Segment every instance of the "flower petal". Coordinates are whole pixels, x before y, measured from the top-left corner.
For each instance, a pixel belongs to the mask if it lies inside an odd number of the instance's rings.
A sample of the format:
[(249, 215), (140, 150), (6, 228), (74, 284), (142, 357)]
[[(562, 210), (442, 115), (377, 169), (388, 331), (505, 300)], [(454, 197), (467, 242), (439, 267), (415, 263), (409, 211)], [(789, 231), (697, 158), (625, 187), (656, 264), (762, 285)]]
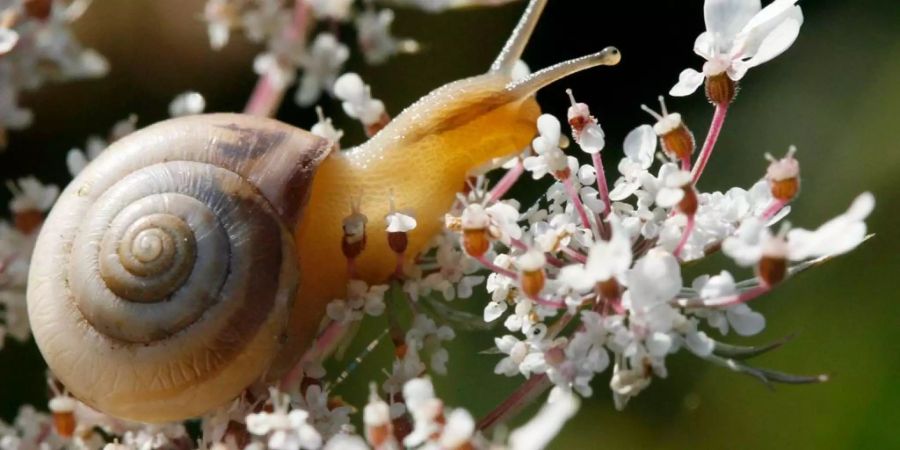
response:
[(704, 4), (704, 17), (707, 31), (711, 33), (719, 53), (728, 53), (735, 37), (745, 26), (761, 9), (761, 0), (706, 0)]
[(688, 68), (682, 71), (679, 76), (679, 81), (669, 90), (669, 95), (679, 97), (688, 96), (695, 92), (702, 84), (704, 80), (704, 75), (696, 70)]
[(797, 38), (803, 20), (802, 13), (799, 6), (792, 9), (789, 17), (779, 24), (762, 38), (758, 43), (748, 41), (747, 46), (755, 45), (756, 48), (747, 48), (746, 53), (754, 55), (748, 60), (744, 62), (749, 67), (754, 67), (775, 58), (789, 48)]
[(627, 157), (632, 160), (639, 163), (643, 169), (647, 169), (652, 165), (657, 143), (657, 137), (651, 125), (641, 125), (630, 132), (626, 137), (623, 144), (624, 152)]

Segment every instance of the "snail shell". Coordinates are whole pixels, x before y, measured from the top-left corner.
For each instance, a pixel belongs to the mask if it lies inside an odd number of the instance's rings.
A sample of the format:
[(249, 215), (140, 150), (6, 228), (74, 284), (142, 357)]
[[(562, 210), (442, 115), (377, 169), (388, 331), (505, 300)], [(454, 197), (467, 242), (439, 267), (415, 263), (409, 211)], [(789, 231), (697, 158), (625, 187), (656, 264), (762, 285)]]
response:
[(74, 396), (102, 411), (118, 417), (153, 422), (195, 417), (238, 396), (248, 386), (265, 375), (286, 336), (286, 326), (298, 283), (298, 262), (292, 235), (307, 198), (312, 177), (330, 147), (323, 139), (273, 120), (239, 115), (217, 114), (176, 119), (156, 124), (118, 141), (92, 163), (66, 188), (45, 222), (35, 248), (28, 285), (28, 308), (35, 339), (50, 368)]

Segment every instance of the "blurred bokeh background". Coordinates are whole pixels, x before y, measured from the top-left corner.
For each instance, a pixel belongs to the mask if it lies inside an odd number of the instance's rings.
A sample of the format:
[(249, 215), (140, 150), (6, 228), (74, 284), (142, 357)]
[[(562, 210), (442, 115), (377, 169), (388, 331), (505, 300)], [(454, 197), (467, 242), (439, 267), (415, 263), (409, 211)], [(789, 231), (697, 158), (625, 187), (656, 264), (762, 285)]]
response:
[[(754, 304), (769, 320), (765, 333), (737, 343), (761, 343), (797, 332), (796, 338), (783, 348), (756, 361), (758, 365), (798, 373), (830, 373), (833, 381), (819, 386), (780, 386), (773, 392), (752, 379), (704, 363), (684, 353), (669, 359), (670, 378), (656, 381), (621, 413), (614, 410), (604, 376), (598, 377), (594, 395), (554, 444), (554, 448), (757, 448), (784, 449), (900, 448), (900, 282), (900, 213), (892, 209), (900, 197), (900, 4), (895, 0), (810, 0), (801, 2), (806, 18), (800, 37), (786, 55), (749, 72), (700, 188), (707, 190), (750, 185), (765, 171), (764, 152), (780, 153), (797, 144), (803, 173), (803, 191), (791, 215), (791, 223), (811, 228), (845, 209), (856, 194), (867, 189), (876, 193), (877, 207), (869, 222), (875, 237), (855, 252), (802, 275)], [(65, 152), (82, 145), (89, 134), (105, 134), (113, 123), (134, 112), (141, 127), (166, 117), (169, 100), (189, 88), (206, 96), (209, 111), (240, 111), (255, 81), (250, 62), (258, 49), (237, 36), (222, 52), (211, 51), (200, 16), (203, 0), (96, 0), (76, 28), (80, 39), (110, 59), (111, 73), (104, 79), (50, 86), (24, 97), (24, 104), (35, 111), (33, 127), (10, 135), (10, 146), (0, 157), (2, 179), (34, 174), (46, 182), (66, 184)], [(651, 119), (638, 109), (641, 103), (655, 104), (657, 94), (666, 93), (684, 67), (699, 68), (702, 61), (692, 53), (693, 40), (703, 29), (701, 0), (637, 2), (553, 0), (550, 4), (524, 56), (533, 69), (617, 44), (624, 56), (621, 66), (584, 72), (542, 91), (538, 97), (546, 112), (565, 115), (567, 86), (592, 107), (607, 133), (606, 166), (614, 169), (625, 133)], [(423, 54), (397, 57), (376, 68), (352, 58), (347, 69), (359, 72), (393, 114), (441, 83), (485, 71), (520, 14), (522, 1), (501, 7), (454, 11), (436, 15), (398, 9), (394, 34), (415, 38), (425, 45)], [(478, 417), (503, 398), (520, 380), (489, 375), (497, 357), (477, 354), (489, 346), (487, 333), (460, 333), (452, 347), (449, 376), (435, 378), (438, 391), (451, 404), (466, 405)], [(44, 365), (33, 343), (9, 342), (0, 355), (0, 418), (11, 420), (19, 404), (45, 402)], [(340, 388), (347, 400), (361, 405), (367, 390), (365, 380), (376, 378), (390, 356), (383, 345)], [(701, 96), (669, 100), (669, 108), (680, 112), (699, 139), (704, 136), (713, 110)], [(363, 139), (358, 125), (344, 118), (337, 103), (323, 98), (322, 107), (346, 132), (346, 145)], [(289, 99), (278, 112), (279, 119), (306, 128), (316, 121), (313, 111), (299, 109)], [(723, 267), (722, 260), (690, 269), (695, 275)], [(453, 305), (478, 312), (482, 301), (477, 297)], [(362, 336), (372, 335), (381, 324), (372, 320)], [(519, 188), (517, 196), (536, 194)]]

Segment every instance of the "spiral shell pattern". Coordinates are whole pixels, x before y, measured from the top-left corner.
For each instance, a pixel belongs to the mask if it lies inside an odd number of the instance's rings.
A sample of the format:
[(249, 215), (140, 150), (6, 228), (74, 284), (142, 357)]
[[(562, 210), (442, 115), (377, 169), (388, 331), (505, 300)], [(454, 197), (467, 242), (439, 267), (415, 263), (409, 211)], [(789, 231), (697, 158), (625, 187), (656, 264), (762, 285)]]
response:
[(172, 120), (144, 129), (114, 144), (71, 183), (49, 215), (37, 243), (29, 281), (29, 312), (38, 344), (52, 370), (75, 396), (111, 415), (146, 421), (174, 420), (199, 415), (231, 399), (264, 375), (281, 345), (298, 282), (298, 263), (292, 236), (317, 165), (327, 154), (327, 143), (309, 134), (271, 120), (232, 115), (212, 115)]

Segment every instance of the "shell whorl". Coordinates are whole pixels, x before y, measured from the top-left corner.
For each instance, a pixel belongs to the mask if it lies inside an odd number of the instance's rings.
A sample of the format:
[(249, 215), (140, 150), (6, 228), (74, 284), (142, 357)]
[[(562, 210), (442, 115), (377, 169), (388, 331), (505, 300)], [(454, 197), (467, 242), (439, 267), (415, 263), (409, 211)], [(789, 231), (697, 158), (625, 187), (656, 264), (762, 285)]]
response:
[(237, 396), (267, 370), (280, 347), (298, 283), (298, 263), (292, 234), (305, 202), (315, 170), (328, 152), (327, 142), (307, 133), (272, 120), (236, 115), (208, 115), (172, 120), (143, 129), (114, 144), (71, 183), (45, 221), (32, 261), (28, 293), (29, 314), (36, 340), (51, 369), (75, 396), (111, 415), (145, 421), (173, 420), (199, 415)]

